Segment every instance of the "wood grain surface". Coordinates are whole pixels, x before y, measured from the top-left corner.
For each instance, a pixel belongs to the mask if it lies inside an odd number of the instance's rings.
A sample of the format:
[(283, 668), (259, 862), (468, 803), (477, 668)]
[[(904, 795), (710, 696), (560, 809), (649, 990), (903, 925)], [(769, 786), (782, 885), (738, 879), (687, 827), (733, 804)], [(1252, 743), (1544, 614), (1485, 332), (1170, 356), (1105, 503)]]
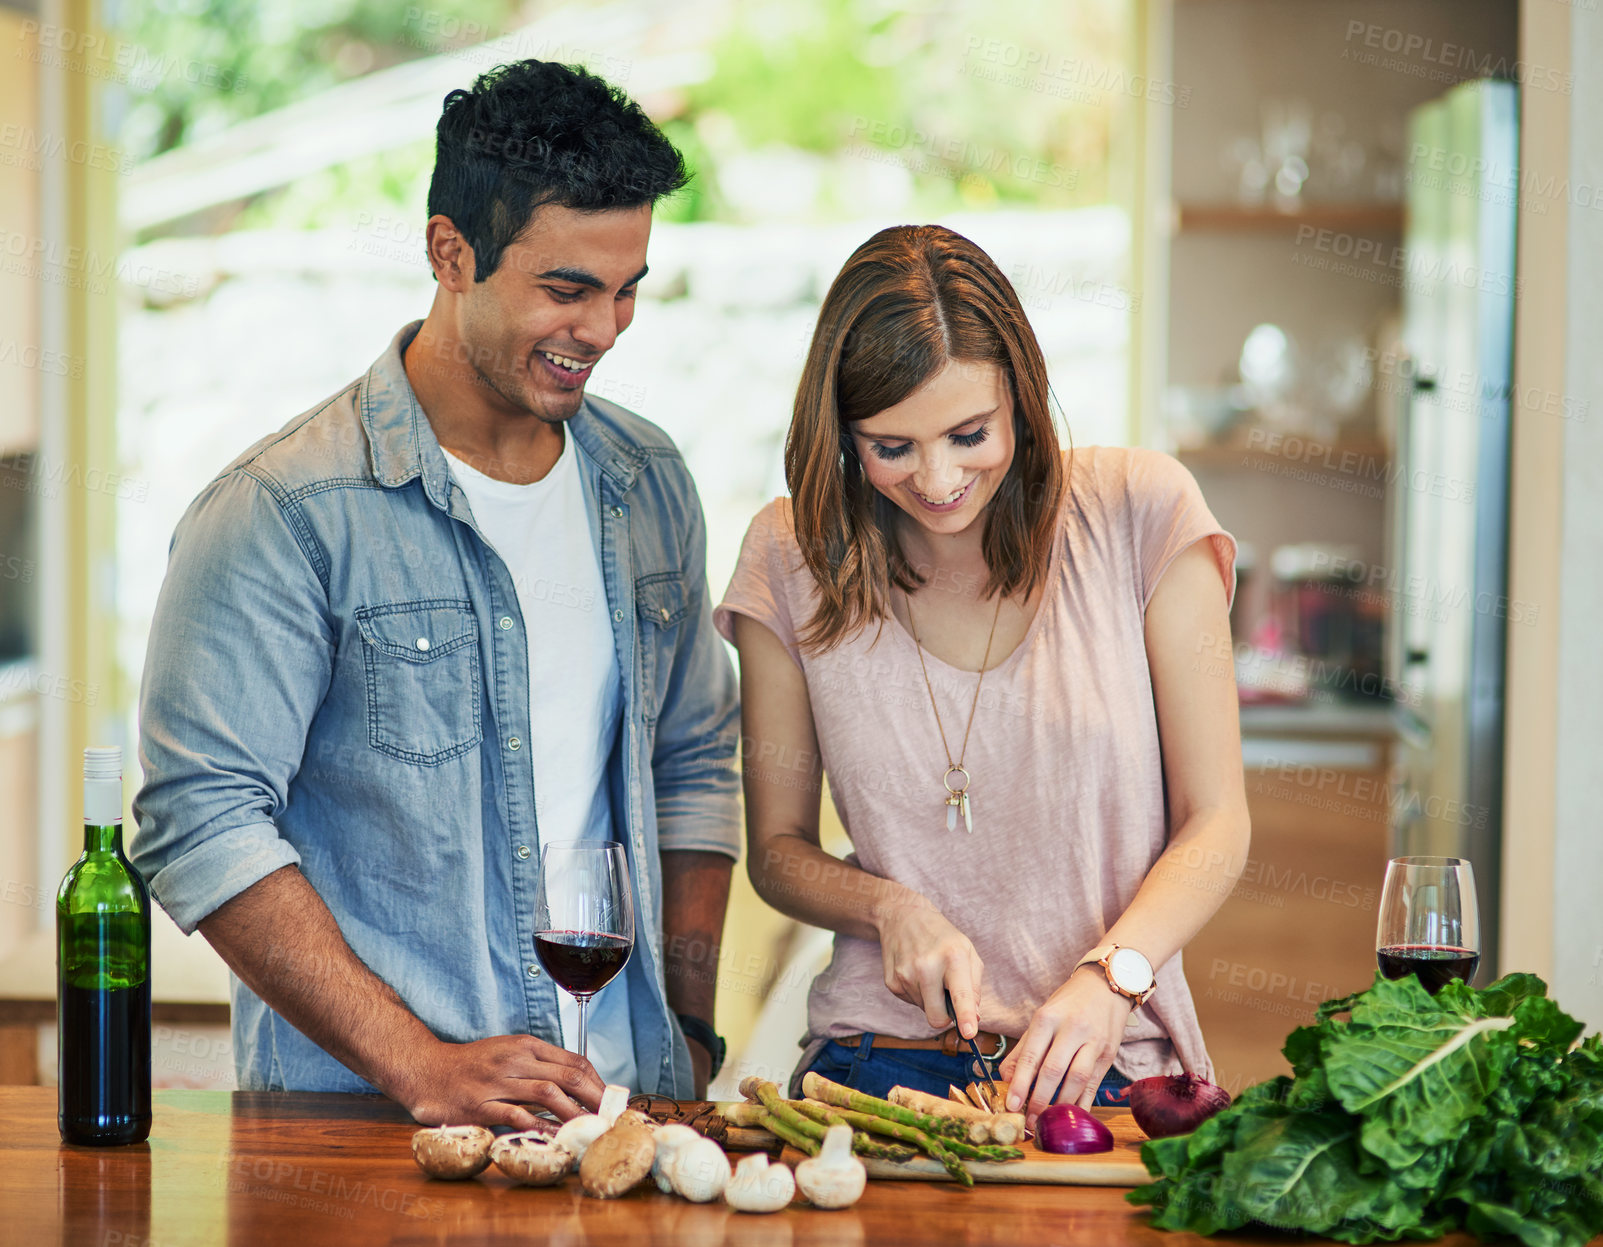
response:
[[(541, 1243), (593, 1247), (675, 1244), (781, 1247), (851, 1247), (922, 1243), (1201, 1247), (1205, 1244), (1309, 1244), (1317, 1241), (1264, 1233), (1207, 1239), (1155, 1231), (1115, 1187), (982, 1185), (966, 1191), (951, 1183), (875, 1182), (852, 1209), (827, 1213), (799, 1205), (770, 1217), (735, 1213), (722, 1205), (692, 1205), (647, 1187), (610, 1202), (586, 1198), (572, 1178), (564, 1188), (517, 1188), (495, 1170), (463, 1183), (427, 1179), (412, 1161), (409, 1143), (414, 1126), (398, 1106), (376, 1097), (254, 1092), (168, 1091), (156, 1094), (154, 1128), (149, 1143), (115, 1150), (73, 1148), (58, 1143), (55, 1092), (48, 1088), (0, 1087), (0, 1242), (55, 1247), (203, 1247), (269, 1244), (291, 1247)], [(1466, 1247), (1476, 1240), (1457, 1235), (1447, 1242)]]

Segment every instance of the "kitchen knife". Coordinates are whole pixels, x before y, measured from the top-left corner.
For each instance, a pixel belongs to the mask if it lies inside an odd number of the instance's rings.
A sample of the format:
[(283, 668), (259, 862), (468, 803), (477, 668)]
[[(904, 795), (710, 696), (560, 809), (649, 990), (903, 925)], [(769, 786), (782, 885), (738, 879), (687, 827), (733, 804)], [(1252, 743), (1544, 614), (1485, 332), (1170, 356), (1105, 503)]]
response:
[[(996, 1102), (1001, 1103), (1004, 1099), (996, 1083), (994, 1071), (990, 1061), (980, 1050), (975, 1037), (964, 1040), (975, 1059), (977, 1071), (983, 1075)], [(949, 990), (944, 991), (946, 1012), (956, 1025), (955, 1007)], [(960, 1030), (958, 1037), (962, 1038)]]

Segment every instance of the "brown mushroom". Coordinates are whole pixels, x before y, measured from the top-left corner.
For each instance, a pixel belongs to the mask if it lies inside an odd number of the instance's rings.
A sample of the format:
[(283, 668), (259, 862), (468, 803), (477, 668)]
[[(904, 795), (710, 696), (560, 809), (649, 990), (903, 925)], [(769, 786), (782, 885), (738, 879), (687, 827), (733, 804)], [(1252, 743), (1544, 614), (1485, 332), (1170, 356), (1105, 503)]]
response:
[(505, 1135), (496, 1139), (490, 1149), (490, 1159), (507, 1176), (525, 1185), (544, 1186), (561, 1182), (571, 1167), (573, 1156), (566, 1148), (555, 1143), (551, 1136), (541, 1131), (527, 1131)]
[(597, 1198), (613, 1198), (626, 1194), (650, 1174), (655, 1155), (655, 1143), (652, 1123), (640, 1113), (630, 1110), (621, 1113), (612, 1127), (588, 1148), (580, 1165), (580, 1179), (585, 1193)]
[(448, 1180), (465, 1179), (478, 1174), (489, 1164), (493, 1133), (480, 1125), (444, 1126), (420, 1129), (412, 1136), (412, 1150), (418, 1165), (431, 1177)]

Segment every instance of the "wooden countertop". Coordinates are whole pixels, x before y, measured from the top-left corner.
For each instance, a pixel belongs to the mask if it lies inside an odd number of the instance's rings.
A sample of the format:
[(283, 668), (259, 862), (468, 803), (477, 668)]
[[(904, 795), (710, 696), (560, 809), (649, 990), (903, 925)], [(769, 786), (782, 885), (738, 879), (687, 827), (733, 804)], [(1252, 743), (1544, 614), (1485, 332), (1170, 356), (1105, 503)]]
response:
[[(1315, 1243), (1268, 1233), (1206, 1239), (1151, 1230), (1142, 1211), (1125, 1203), (1122, 1188), (982, 1186), (969, 1191), (925, 1182), (871, 1182), (863, 1198), (849, 1211), (823, 1212), (799, 1206), (771, 1216), (735, 1214), (722, 1205), (696, 1206), (647, 1188), (610, 1202), (582, 1197), (575, 1180), (552, 1190), (515, 1187), (493, 1169), (471, 1181), (451, 1183), (428, 1180), (411, 1159), (409, 1140), (414, 1127), (401, 1108), (378, 1098), (319, 1094), (158, 1091), (150, 1143), (127, 1148), (77, 1149), (59, 1144), (54, 1089), (0, 1086), (0, 1199), (7, 1241), (125, 1247), (208, 1247), (212, 1244), (359, 1247), (366, 1244), (556, 1243), (587, 1246), (661, 1244), (850, 1247), (898, 1243), (1157, 1245)], [(1443, 1242), (1468, 1247), (1475, 1239), (1457, 1234)]]

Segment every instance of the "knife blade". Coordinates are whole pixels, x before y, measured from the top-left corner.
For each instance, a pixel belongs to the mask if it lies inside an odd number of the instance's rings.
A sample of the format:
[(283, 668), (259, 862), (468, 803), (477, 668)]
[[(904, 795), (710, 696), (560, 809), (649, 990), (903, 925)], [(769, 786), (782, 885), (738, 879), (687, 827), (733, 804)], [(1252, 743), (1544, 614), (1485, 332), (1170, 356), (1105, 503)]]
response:
[[(976, 1038), (969, 1038), (964, 1041), (975, 1059), (976, 1067), (985, 1079), (996, 1103), (1004, 1101), (1002, 1095), (996, 1083), (994, 1071), (990, 1061), (979, 1049)], [(944, 991), (945, 1005), (948, 1016), (953, 1020), (955, 1026), (957, 1022), (954, 1003), (949, 989)], [(960, 1030), (958, 1037), (962, 1038)]]

